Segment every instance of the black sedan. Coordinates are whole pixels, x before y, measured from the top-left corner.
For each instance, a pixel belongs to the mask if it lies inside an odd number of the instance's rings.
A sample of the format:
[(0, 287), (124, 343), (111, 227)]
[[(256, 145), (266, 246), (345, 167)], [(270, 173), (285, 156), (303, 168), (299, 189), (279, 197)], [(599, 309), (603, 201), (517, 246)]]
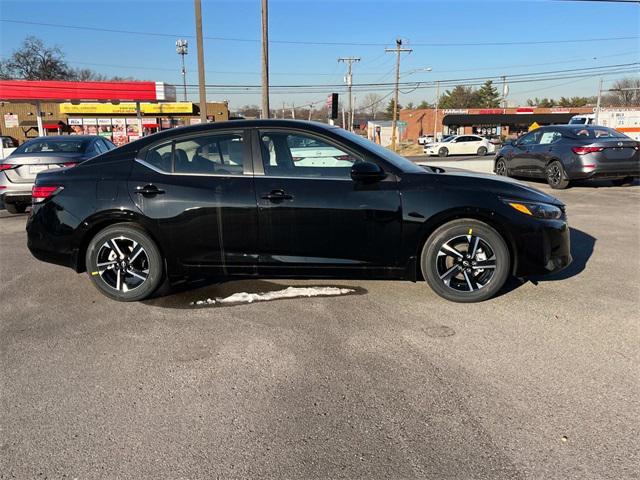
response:
[(494, 172), (500, 175), (539, 178), (545, 178), (550, 186), (555, 189), (566, 189), (572, 180), (611, 179), (616, 184), (622, 185), (632, 182), (634, 178), (640, 177), (640, 156), (638, 142), (613, 129), (599, 126), (554, 125), (539, 128), (507, 144), (496, 154)]
[(194, 275), (288, 277), (316, 278), (323, 277), (426, 280), (437, 294), (452, 301), (471, 302), (495, 296), (510, 275), (522, 276), (555, 272), (571, 263), (569, 233), (563, 204), (557, 199), (510, 179), (422, 168), (384, 148), (342, 129), (317, 123), (280, 120), (257, 120), (217, 123), (175, 129), (149, 136), (87, 161), (74, 168), (39, 174), (33, 190), (34, 205), (27, 224), (29, 250), (39, 259), (71, 267), (78, 272), (87, 271), (96, 288), (115, 300), (134, 301), (149, 297), (165, 279), (172, 284)]

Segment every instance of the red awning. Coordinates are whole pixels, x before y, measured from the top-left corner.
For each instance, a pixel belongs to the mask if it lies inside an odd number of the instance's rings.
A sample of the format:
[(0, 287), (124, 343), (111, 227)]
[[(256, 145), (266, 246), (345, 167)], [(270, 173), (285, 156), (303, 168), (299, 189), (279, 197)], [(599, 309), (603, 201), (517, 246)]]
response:
[(142, 126), (146, 128), (159, 128), (159, 124), (157, 123), (145, 123), (143, 120)]
[(2, 80), (0, 84), (0, 101), (30, 100), (69, 101), (77, 100), (96, 101), (102, 100), (123, 101), (149, 101), (162, 100), (164, 95), (161, 91), (163, 87), (163, 83), (136, 81), (112, 82), (88, 82), (54, 81)]

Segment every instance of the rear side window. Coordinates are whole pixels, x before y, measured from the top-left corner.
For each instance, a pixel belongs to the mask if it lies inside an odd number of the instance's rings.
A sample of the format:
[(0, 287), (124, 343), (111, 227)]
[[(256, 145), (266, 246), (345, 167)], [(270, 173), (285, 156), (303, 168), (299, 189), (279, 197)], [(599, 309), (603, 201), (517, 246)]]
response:
[(242, 133), (234, 132), (227, 133), (211, 134), (175, 140), (158, 145), (148, 150), (145, 157), (145, 162), (157, 169), (167, 173), (200, 174), (242, 175), (244, 170), (245, 146)]
[(569, 131), (575, 136), (581, 138), (627, 138), (627, 136), (622, 133), (610, 128), (604, 127), (595, 127), (597, 128), (589, 127), (585, 128), (573, 128)]
[(147, 151), (144, 161), (155, 168), (164, 172), (169, 173), (172, 171), (172, 156), (173, 142), (169, 142), (157, 146)]

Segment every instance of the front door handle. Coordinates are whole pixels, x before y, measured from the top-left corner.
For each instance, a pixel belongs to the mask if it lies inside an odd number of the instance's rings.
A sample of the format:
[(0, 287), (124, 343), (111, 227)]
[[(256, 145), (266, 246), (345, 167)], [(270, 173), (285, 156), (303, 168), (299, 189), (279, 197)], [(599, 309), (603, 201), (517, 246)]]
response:
[(295, 197), (293, 195), (285, 193), (284, 190), (278, 189), (270, 192), (261, 196), (262, 199), (273, 201), (287, 200), (291, 200)]
[(146, 184), (148, 185), (141, 186), (137, 186), (135, 190), (136, 195), (137, 194), (146, 195), (151, 195), (162, 194), (166, 192), (152, 184)]

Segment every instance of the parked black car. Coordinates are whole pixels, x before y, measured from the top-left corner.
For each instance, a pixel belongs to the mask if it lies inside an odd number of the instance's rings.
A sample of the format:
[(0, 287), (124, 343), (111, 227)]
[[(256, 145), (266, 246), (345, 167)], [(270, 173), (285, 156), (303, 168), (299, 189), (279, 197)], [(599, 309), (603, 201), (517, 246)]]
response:
[(496, 153), (494, 171), (500, 175), (521, 177), (544, 178), (553, 189), (563, 189), (568, 187), (571, 180), (610, 179), (616, 184), (632, 183), (633, 179), (640, 176), (640, 158), (638, 142), (613, 129), (599, 126), (554, 125), (539, 128), (507, 144)]
[(60, 135), (56, 136), (45, 136), (27, 140), (8, 156), (0, 161), (0, 204), (4, 203), (6, 210), (10, 213), (24, 213), (26, 209), (31, 203), (31, 190), (37, 174), (45, 170), (73, 166), (92, 157), (116, 148), (112, 142), (97, 135)]
[(151, 295), (166, 277), (172, 283), (194, 274), (257, 276), (425, 279), (438, 294), (453, 301), (468, 302), (484, 300), (496, 294), (510, 275), (522, 276), (556, 271), (570, 264), (569, 230), (561, 201), (510, 179), (422, 168), (382, 147), (339, 128), (317, 123), (281, 120), (240, 120), (174, 129), (149, 136), (68, 169), (39, 174), (33, 190), (34, 206), (27, 224), (29, 250), (40, 259), (88, 272), (97, 289), (115, 300), (139, 300)]

